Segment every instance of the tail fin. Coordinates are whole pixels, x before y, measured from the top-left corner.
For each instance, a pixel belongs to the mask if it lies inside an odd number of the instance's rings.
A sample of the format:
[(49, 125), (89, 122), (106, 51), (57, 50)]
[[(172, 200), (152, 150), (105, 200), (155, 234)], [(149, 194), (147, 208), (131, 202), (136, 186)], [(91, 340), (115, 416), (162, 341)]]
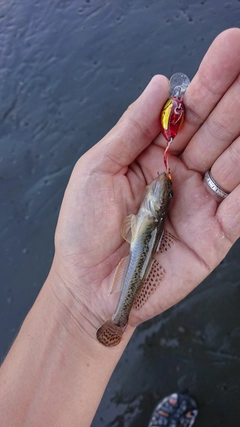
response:
[(98, 341), (107, 347), (112, 347), (117, 345), (120, 343), (124, 330), (123, 328), (114, 324), (111, 319), (107, 319), (103, 324), (97, 331), (97, 337)]

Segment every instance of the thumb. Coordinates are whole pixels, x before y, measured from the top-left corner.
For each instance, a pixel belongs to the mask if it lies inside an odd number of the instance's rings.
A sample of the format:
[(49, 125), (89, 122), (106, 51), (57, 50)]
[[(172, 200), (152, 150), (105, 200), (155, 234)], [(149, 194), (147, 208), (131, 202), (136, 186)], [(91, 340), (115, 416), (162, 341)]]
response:
[(118, 122), (102, 140), (89, 151), (90, 161), (93, 168), (102, 172), (115, 174), (124, 169), (135, 160), (138, 155), (147, 147), (160, 132), (160, 112), (165, 102), (169, 95), (169, 81), (165, 76), (159, 75), (155, 75), (152, 79), (144, 91), (140, 96), (126, 111)]

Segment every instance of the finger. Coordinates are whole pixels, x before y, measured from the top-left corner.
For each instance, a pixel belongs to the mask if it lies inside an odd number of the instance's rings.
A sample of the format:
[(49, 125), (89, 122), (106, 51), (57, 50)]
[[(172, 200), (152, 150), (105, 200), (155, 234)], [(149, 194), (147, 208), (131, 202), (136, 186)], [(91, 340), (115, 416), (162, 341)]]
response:
[[(185, 148), (190, 140), (202, 124), (231, 85), (235, 80), (239, 73), (240, 36), (240, 29), (234, 28), (225, 31), (218, 36), (213, 42), (202, 61), (198, 71), (189, 86), (184, 97), (184, 102), (186, 109), (186, 114), (184, 123), (179, 133), (172, 143), (170, 150), (171, 154), (179, 155)], [(165, 148), (166, 142), (161, 134), (155, 142)], [(192, 153), (186, 153), (186, 159), (193, 154), (194, 148)]]
[(239, 173), (240, 165), (240, 136), (224, 151), (220, 157), (216, 160), (211, 168), (211, 175), (215, 182), (223, 189), (228, 192), (232, 192), (240, 183), (240, 177)]
[(159, 118), (162, 107), (168, 95), (168, 87), (169, 83), (167, 78), (158, 74), (151, 81), (139, 98), (130, 106), (116, 125), (91, 151), (91, 163), (95, 162), (94, 167), (103, 172), (113, 173), (117, 173), (133, 162), (138, 155), (148, 146), (160, 131), (160, 122)]
[(207, 118), (205, 122), (195, 134), (183, 153), (181, 158), (185, 164), (189, 169), (193, 169), (203, 173), (210, 168), (216, 160), (239, 135), (240, 133), (240, 123), (239, 119), (240, 103), (239, 90), (240, 92), (240, 78), (238, 77), (231, 86)]
[(226, 199), (224, 199), (217, 209), (216, 215), (220, 222), (225, 235), (232, 245), (240, 236), (240, 185), (238, 185), (233, 192), (228, 195)]

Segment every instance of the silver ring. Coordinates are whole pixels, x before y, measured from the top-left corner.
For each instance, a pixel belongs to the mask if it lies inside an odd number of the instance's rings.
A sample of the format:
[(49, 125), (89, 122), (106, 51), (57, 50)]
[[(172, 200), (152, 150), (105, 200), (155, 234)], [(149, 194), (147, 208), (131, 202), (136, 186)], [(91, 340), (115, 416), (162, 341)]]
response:
[(229, 192), (226, 191), (217, 184), (214, 180), (211, 175), (210, 170), (209, 170), (205, 173), (204, 177), (204, 181), (211, 190), (217, 195), (224, 199), (228, 196)]

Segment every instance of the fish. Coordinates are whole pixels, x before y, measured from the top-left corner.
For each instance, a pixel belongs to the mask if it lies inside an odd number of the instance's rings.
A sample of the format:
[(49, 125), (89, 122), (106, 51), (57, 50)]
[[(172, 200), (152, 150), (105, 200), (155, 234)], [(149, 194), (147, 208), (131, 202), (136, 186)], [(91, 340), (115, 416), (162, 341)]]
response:
[(112, 287), (112, 292), (120, 287), (121, 291), (118, 303), (114, 314), (101, 325), (96, 334), (98, 341), (107, 347), (112, 347), (118, 345), (127, 326), (130, 313), (135, 301), (139, 295), (153, 264), (155, 254), (159, 249), (164, 231), (164, 221), (173, 195), (172, 188), (172, 181), (170, 173), (163, 172), (146, 187), (143, 199), (137, 214), (130, 214), (124, 220), (122, 226), (122, 235), (125, 240), (130, 243), (130, 251), (129, 255), (122, 259), (118, 265), (115, 274)]

